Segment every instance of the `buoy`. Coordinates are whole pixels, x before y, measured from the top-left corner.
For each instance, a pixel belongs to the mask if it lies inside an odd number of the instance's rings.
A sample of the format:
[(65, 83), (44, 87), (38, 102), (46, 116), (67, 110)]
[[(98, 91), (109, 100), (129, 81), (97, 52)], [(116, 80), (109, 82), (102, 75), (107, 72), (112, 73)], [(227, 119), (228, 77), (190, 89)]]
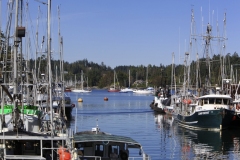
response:
[(108, 98), (106, 97), (104, 97), (104, 101), (108, 101)]
[(83, 102), (83, 100), (84, 99), (80, 98), (79, 97), (78, 102)]

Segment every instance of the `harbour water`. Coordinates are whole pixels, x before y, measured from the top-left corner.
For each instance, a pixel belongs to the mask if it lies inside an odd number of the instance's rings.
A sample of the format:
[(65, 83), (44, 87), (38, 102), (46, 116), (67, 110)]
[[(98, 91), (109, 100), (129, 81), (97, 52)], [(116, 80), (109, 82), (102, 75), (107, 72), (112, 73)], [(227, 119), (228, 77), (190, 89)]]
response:
[[(94, 90), (90, 93), (78, 93), (66, 92), (66, 94), (70, 96), (72, 100), (76, 105), (72, 112), (73, 118), (70, 123), (70, 126), (73, 130), (80, 131), (90, 130), (98, 125), (102, 131), (117, 135), (128, 136), (141, 143), (145, 152), (150, 155), (152, 160), (171, 159), (181, 159), (185, 160), (189, 159), (240, 159), (240, 147), (239, 149), (240, 134), (240, 130), (225, 130), (220, 132), (202, 131), (195, 131), (182, 128), (178, 126), (171, 116), (159, 114), (155, 114), (150, 108), (149, 105), (153, 99), (153, 95), (140, 95), (132, 93), (110, 93), (105, 90)], [(82, 98), (83, 102), (78, 102), (78, 98)], [(108, 97), (108, 101), (104, 101), (104, 97)]]

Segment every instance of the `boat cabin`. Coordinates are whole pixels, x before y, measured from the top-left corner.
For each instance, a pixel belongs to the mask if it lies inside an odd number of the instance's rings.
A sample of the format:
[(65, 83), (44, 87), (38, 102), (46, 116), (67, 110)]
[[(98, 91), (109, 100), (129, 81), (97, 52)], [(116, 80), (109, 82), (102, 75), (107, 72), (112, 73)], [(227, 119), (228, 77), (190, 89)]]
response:
[[(133, 156), (128, 152), (134, 149), (139, 151), (134, 152), (139, 154), (134, 155), (134, 159), (146, 159), (148, 160), (148, 156), (143, 152), (142, 147), (140, 144), (131, 138), (127, 137), (114, 135), (103, 132), (100, 132), (98, 128), (93, 128), (92, 131), (87, 131), (79, 132), (74, 135), (74, 141), (75, 147), (78, 151), (78, 155), (80, 159), (92, 160), (96, 159), (107, 160), (128, 160), (129, 156)], [(144, 157), (146, 158), (141, 158)]]
[(218, 97), (201, 97), (199, 100), (199, 105), (204, 106), (202, 105), (209, 104), (224, 105), (230, 105), (231, 103), (231, 97), (220, 97), (216, 96)]

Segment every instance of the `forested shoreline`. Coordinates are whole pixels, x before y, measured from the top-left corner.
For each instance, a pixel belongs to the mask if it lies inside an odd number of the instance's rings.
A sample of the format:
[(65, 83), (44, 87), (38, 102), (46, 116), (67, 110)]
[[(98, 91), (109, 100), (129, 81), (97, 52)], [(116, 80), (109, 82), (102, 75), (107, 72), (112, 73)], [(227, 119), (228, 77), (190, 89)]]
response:
[[(173, 65), (171, 61), (168, 65), (163, 65), (160, 59), (159, 66), (149, 64), (148, 66), (138, 65), (140, 66), (128, 66), (122, 65), (112, 68), (103, 63), (99, 64), (84, 59), (70, 63), (65, 61), (63, 62), (64, 70), (64, 76), (65, 82), (75, 81), (75, 76), (78, 82), (81, 76), (81, 70), (83, 70), (84, 75), (85, 79), (87, 76), (88, 82), (88, 86), (91, 87), (96, 86), (94, 87), (102, 88), (107, 87), (113, 84), (114, 80), (114, 70), (116, 71), (118, 84), (122, 87), (128, 87), (129, 83), (129, 69), (130, 71), (130, 84), (132, 88), (141, 87), (146, 87), (146, 77), (148, 77), (148, 86), (157, 87), (169, 85), (174, 84), (179, 85), (183, 85), (184, 73), (184, 64), (174, 64)], [(240, 64), (240, 59), (239, 54), (235, 52), (232, 56), (230, 53), (223, 57), (219, 55), (213, 55), (210, 61), (211, 65), (211, 84), (221, 84), (221, 70), (223, 66), (227, 74), (225, 78), (230, 78), (230, 70), (232, 65)], [(199, 74), (202, 82), (204, 82), (205, 76), (208, 69), (206, 67), (206, 58), (202, 57), (203, 58), (199, 58)], [(190, 64), (190, 77), (192, 85), (196, 85), (196, 78), (197, 62), (193, 60)], [(59, 68), (60, 60), (52, 60), (53, 77), (56, 73), (60, 73)], [(46, 58), (41, 56), (41, 61), (40, 68), (41, 72), (44, 72), (46, 65)], [(30, 61), (30, 67), (34, 68), (35, 61), (32, 58)], [(234, 72), (239, 73), (240, 65), (238, 70), (235, 66)], [(84, 85), (87, 86), (86, 78)], [(40, 58), (36, 61), (40, 63)], [(175, 83), (173, 76), (171, 75), (175, 75)]]

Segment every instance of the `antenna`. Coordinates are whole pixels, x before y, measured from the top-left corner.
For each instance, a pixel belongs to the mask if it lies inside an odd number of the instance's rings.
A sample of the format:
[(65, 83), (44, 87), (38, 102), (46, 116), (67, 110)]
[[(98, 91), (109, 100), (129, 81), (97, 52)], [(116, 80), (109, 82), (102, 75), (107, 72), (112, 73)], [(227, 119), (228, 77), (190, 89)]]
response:
[(98, 129), (98, 118), (96, 121), (96, 126)]
[(180, 63), (180, 26), (179, 28), (179, 65)]
[(211, 24), (210, 21), (210, 0), (209, 1), (209, 24)]

